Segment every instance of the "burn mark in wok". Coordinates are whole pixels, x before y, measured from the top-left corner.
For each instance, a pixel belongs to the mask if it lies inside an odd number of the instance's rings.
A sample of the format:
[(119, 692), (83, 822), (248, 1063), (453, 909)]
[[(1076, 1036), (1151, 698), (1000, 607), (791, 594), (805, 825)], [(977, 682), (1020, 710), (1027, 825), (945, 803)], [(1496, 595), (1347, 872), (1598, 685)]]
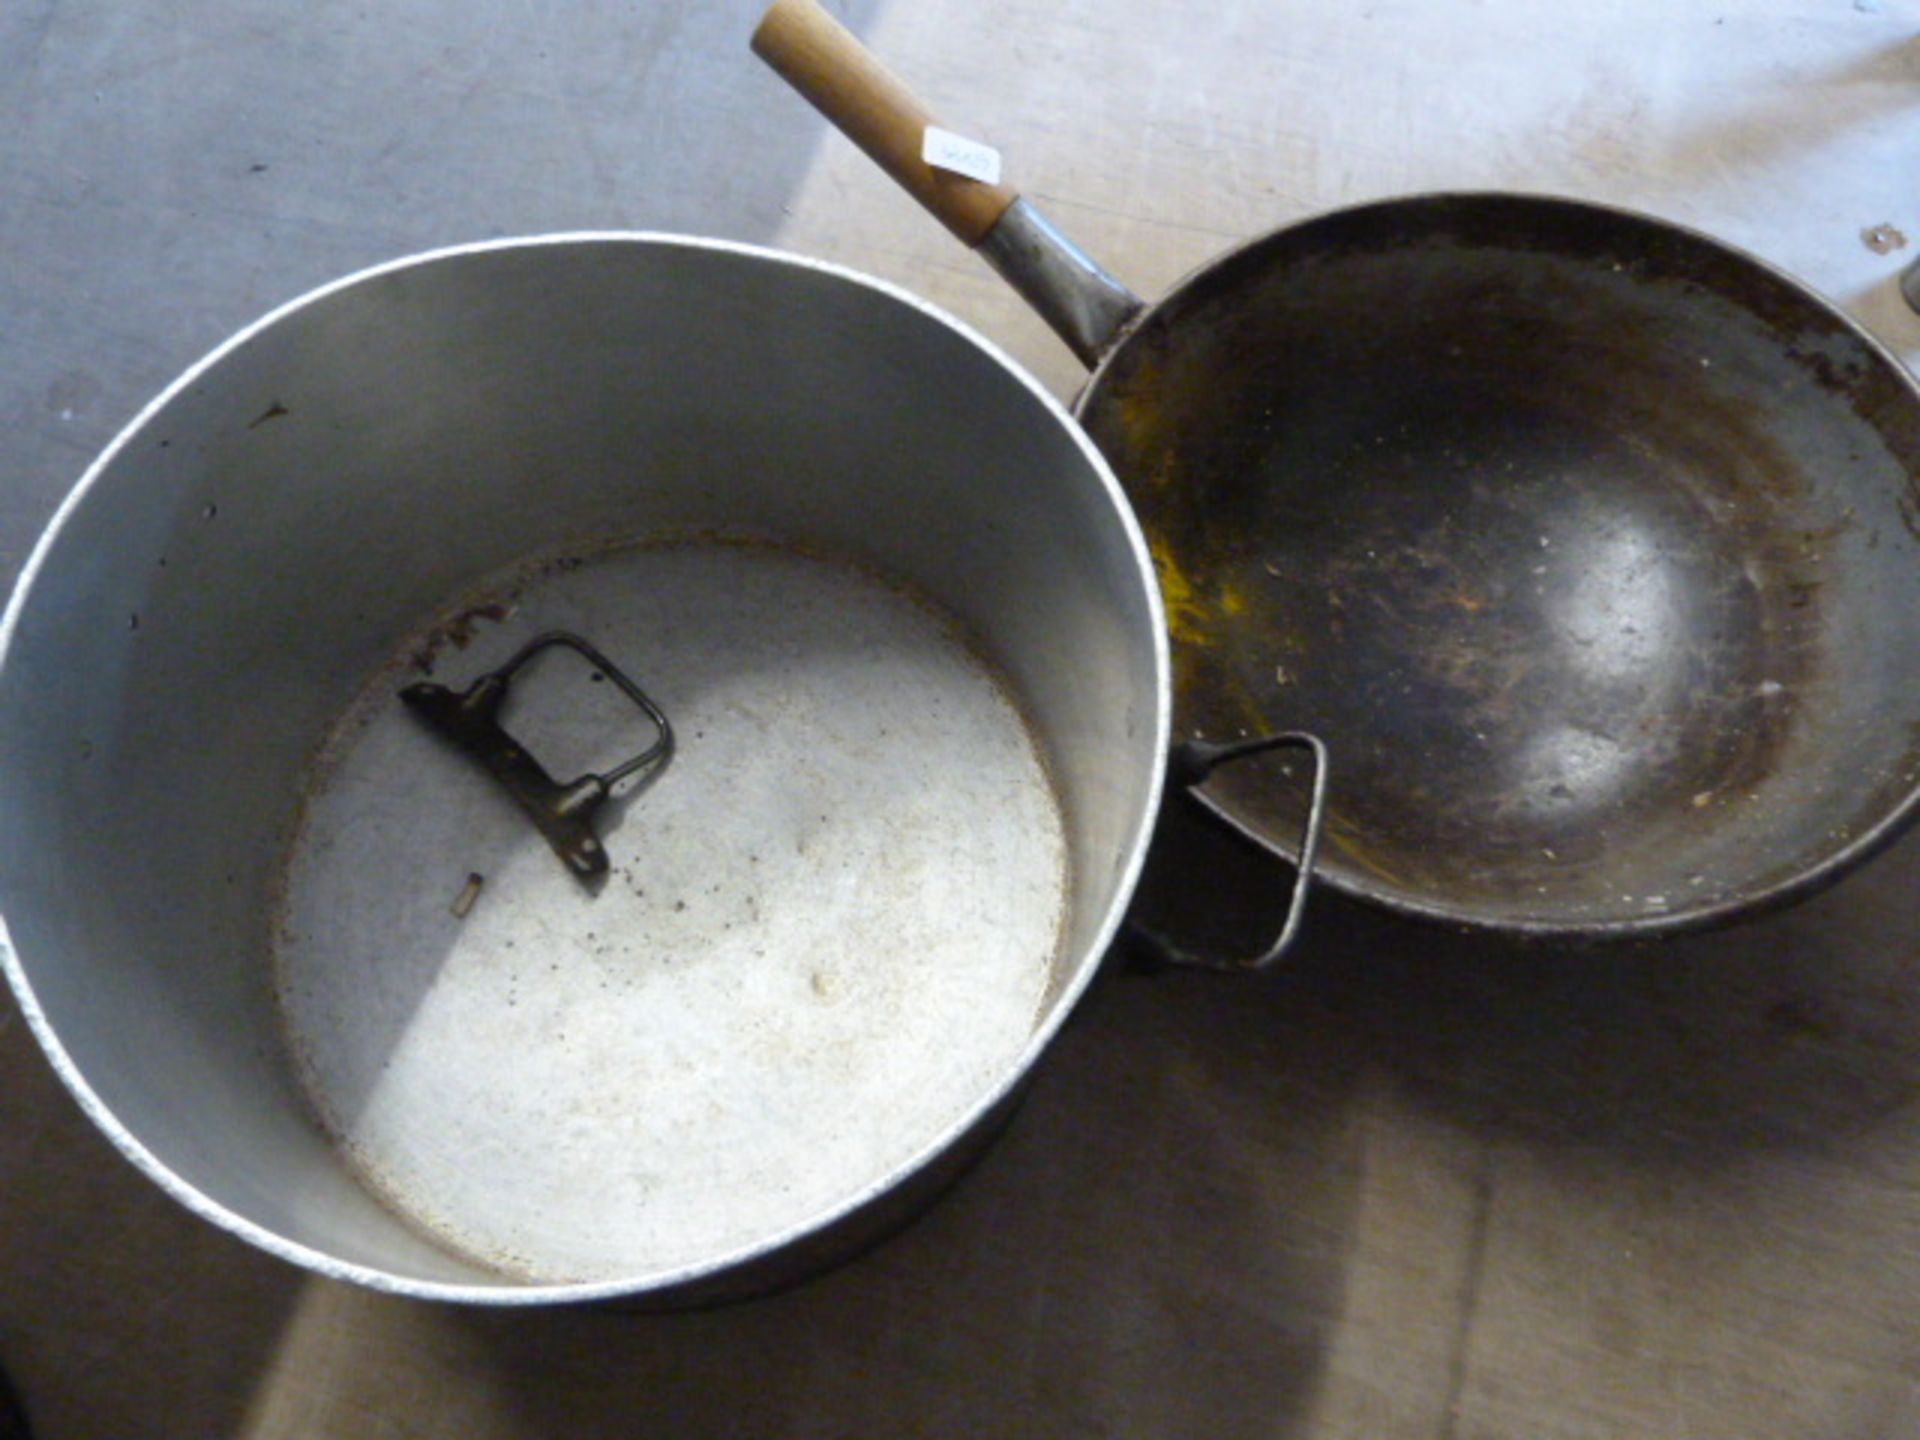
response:
[[(1766, 847), (1785, 876), (1824, 832), (1858, 833), (1873, 797), (1797, 795), (1795, 775), (1818, 769), (1817, 739), (1839, 667), (1860, 663), (1835, 647), (1882, 506), (1920, 541), (1920, 500), (1879, 478), (1920, 458), (1911, 394), (1867, 341), (1775, 274), (1689, 234), (1587, 207), (1460, 200), (1372, 208), (1308, 223), (1226, 258), (1159, 309), (1110, 361), (1080, 411), (1142, 516), (1171, 614), (1179, 730), (1221, 736), (1300, 726), (1326, 735), (1336, 754), (1328, 856), (1337, 884), (1445, 913), (1603, 924), (1726, 894), (1674, 896), (1673, 875), (1736, 876)], [(1284, 848), (1297, 821), (1289, 797), (1225, 775), (1213, 788), (1231, 817)], [(1777, 820), (1796, 806), (1826, 818)]]

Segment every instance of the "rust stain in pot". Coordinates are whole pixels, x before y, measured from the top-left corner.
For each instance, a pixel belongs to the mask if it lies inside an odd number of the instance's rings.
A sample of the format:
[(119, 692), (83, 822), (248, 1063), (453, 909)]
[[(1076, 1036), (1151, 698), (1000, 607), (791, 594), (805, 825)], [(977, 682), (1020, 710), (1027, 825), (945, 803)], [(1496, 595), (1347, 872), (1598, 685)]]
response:
[(480, 622), (504, 623), (513, 614), (516, 607), (512, 603), (499, 602), (476, 605), (462, 611), (452, 620), (430, 633), (425, 643), (411, 654), (413, 668), (424, 674), (431, 674), (442, 650), (449, 644), (460, 651), (468, 648), (476, 637)]

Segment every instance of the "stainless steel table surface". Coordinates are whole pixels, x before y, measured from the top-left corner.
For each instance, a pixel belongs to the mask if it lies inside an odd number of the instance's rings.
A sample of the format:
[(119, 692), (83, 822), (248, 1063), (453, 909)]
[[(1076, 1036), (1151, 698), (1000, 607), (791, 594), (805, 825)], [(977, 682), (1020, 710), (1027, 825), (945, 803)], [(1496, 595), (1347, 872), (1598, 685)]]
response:
[[(1057, 1047), (1006, 1140), (933, 1213), (881, 1249), (792, 1293), (724, 1310), (669, 1316), (474, 1313), (402, 1302), (306, 1278), (187, 1217), (107, 1150), (55, 1083), (10, 1006), (0, 1009), (0, 1349), (45, 1437), (1224, 1436), (1570, 1440), (1623, 1436), (1873, 1440), (1920, 1431), (1920, 845), (1909, 841), (1836, 890), (1782, 917), (1712, 937), (1621, 953), (1509, 952), (1322, 902), (1294, 966), (1257, 982), (1174, 977), (1103, 985)], [(1063, 396), (1079, 382), (1074, 361), (1006, 291), (747, 56), (758, 0), (431, 0), (293, 5), (273, 0), (10, 0), (0, 15), (0, 577), (10, 582), (55, 501), (125, 418), (197, 355), (281, 299), (377, 259), (480, 236), (606, 226), (676, 229), (795, 247), (906, 283), (997, 338)], [(1920, 335), (1894, 284), (1916, 245), (1879, 254), (1862, 233), (1887, 224), (1920, 243), (1920, 44), (1912, 0), (1284, 0), (1181, 7), (1123, 0), (850, 0), (842, 13), (958, 127), (1001, 146), (1013, 176), (1112, 268), (1149, 294), (1233, 241), (1341, 202), (1434, 187), (1540, 188), (1640, 207), (1708, 229), (1790, 268), (1852, 310), (1911, 363)], [(1204, 899), (1263, 894), (1268, 872), (1189, 834), (1166, 849)]]

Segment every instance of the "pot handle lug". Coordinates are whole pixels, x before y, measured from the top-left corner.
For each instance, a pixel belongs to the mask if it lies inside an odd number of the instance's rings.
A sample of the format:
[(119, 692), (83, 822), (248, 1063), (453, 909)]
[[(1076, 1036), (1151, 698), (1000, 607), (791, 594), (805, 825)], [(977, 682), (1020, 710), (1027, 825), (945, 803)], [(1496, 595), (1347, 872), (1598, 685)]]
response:
[[(570, 632), (548, 631), (533, 638), (500, 667), (475, 679), (463, 693), (430, 681), (411, 684), (399, 696), (423, 723), (468, 755), (499, 782), (530, 819), (566, 867), (585, 883), (597, 883), (609, 870), (609, 860), (593, 821), (620, 781), (645, 772), (649, 784), (672, 757), (676, 745), (670, 722), (654, 701), (592, 644)], [(500, 724), (513, 676), (538, 654), (552, 647), (570, 648), (589, 661), (634, 703), (655, 728), (656, 738), (646, 750), (601, 773), (588, 773), (566, 782), (557, 781)]]
[(1294, 882), (1284, 921), (1276, 939), (1262, 951), (1249, 957), (1227, 958), (1200, 953), (1173, 939), (1160, 929), (1130, 918), (1126, 931), (1144, 952), (1142, 969), (1176, 967), (1235, 973), (1267, 969), (1283, 957), (1295, 942), (1301, 925), (1324, 827), (1328, 771), (1327, 747), (1317, 736), (1306, 732), (1285, 732), (1242, 742), (1219, 744), (1195, 740), (1176, 744), (1169, 761), (1169, 782), (1190, 792), (1199, 788), (1219, 766), (1281, 748), (1303, 749), (1310, 755), (1312, 765), (1309, 802), (1300, 842)]

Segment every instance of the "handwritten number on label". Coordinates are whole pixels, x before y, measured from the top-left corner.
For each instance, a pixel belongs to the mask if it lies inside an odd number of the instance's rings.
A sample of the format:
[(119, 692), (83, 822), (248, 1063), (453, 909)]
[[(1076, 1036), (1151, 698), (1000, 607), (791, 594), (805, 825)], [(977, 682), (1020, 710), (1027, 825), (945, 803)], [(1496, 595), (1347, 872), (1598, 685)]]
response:
[(928, 165), (988, 184), (998, 184), (1001, 174), (1001, 157), (997, 149), (936, 126), (928, 126), (923, 133), (922, 158)]

